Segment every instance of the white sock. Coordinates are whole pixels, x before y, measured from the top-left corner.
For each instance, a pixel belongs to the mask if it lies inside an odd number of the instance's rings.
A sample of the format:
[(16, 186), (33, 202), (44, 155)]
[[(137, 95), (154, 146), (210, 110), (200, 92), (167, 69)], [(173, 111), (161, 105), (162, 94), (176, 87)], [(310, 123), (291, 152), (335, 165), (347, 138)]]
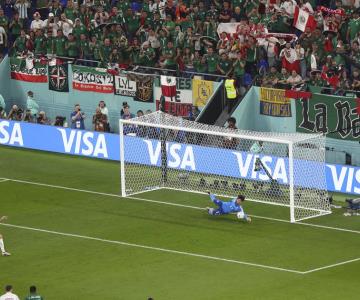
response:
[(0, 239), (0, 248), (2, 253), (6, 252), (5, 251), (4, 243), (3, 239)]

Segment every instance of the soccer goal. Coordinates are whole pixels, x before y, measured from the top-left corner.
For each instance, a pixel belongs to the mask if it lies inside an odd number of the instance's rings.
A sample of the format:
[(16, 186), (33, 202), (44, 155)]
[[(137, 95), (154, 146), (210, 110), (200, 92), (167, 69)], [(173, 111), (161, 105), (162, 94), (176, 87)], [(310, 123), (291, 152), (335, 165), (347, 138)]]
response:
[(122, 197), (159, 189), (169, 189), (201, 193), (209, 190), (217, 195), (232, 197), (240, 193), (244, 194), (251, 201), (281, 206), (289, 208), (290, 223), (331, 213), (326, 187), (325, 164), (325, 139), (322, 135), (313, 134), (257, 132), (229, 129), (190, 121), (158, 111), (138, 118), (127, 120), (120, 120), (120, 152)]

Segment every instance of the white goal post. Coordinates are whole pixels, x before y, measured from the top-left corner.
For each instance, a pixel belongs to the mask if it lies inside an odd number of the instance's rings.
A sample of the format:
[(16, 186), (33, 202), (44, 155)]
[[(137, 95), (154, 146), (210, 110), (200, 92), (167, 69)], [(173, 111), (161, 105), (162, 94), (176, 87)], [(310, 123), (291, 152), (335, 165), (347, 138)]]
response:
[(325, 136), (318, 134), (279, 133), (236, 130), (198, 123), (158, 111), (134, 119), (120, 120), (120, 144), (121, 186), (122, 196), (126, 196), (158, 189), (170, 189), (201, 193), (209, 190), (218, 195), (232, 197), (238, 194), (243, 194), (251, 201), (286, 207), (289, 207), (289, 221), (295, 222), (331, 213), (326, 186), (325, 165)]

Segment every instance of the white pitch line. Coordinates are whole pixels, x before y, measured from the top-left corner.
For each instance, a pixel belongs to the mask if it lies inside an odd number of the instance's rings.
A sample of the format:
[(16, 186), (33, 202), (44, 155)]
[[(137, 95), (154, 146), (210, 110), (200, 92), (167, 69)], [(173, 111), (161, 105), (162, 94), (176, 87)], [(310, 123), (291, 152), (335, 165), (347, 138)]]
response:
[[(48, 187), (79, 192), (81, 192), (105, 196), (121, 198), (147, 202), (172, 206), (202, 210), (205, 208), (193, 206), (175, 203), (161, 201), (142, 198), (136, 197), (123, 197), (120, 195), (108, 193), (94, 191), (62, 186), (48, 184), (35, 182), (16, 179), (6, 178), (1, 178), (9, 181), (32, 185)], [(315, 224), (301, 222), (297, 222), (292, 224), (294, 224), (307, 226), (324, 229), (339, 231), (351, 233), (360, 234), (360, 231), (356, 230), (347, 229)], [(291, 223), (286, 220), (268, 217), (259, 216), (255, 215), (250, 215), (250, 216), (261, 219), (286, 223)]]
[(1, 178), (0, 181), (0, 183), (4, 182), (9, 181), (9, 179)]
[(296, 270), (289, 269), (272, 266), (265, 265), (224, 258), (206, 255), (189, 252), (175, 250), (144, 245), (132, 243), (121, 241), (104, 239), (95, 237), (87, 236), (76, 234), (66, 233), (37, 228), (30, 227), (10, 224), (0, 223), (1, 226), (10, 227), (14, 228), (34, 231), (56, 235), (76, 238), (96, 241), (105, 243), (114, 244), (125, 246), (145, 249), (150, 250), (182, 255), (187, 256), (196, 257), (205, 259), (225, 262), (261, 268), (292, 273), (303, 275), (304, 272)]
[(348, 264), (353, 262), (360, 261), (360, 257), (358, 258), (354, 258), (356, 259), (349, 260), (342, 262), (337, 263), (326, 266), (321, 267), (313, 269), (303, 272), (303, 274), (307, 274), (315, 272), (322, 270), (331, 268), (342, 265)]

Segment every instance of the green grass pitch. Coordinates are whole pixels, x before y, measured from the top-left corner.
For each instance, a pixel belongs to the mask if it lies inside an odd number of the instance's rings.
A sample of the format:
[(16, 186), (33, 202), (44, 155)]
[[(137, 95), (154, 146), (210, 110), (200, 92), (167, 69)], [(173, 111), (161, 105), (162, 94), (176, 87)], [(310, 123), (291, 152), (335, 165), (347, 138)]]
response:
[[(293, 224), (279, 221), (288, 219), (288, 209), (251, 202), (245, 202), (245, 209), (253, 218), (251, 225), (237, 220), (234, 216), (211, 217), (198, 208), (209, 206), (208, 196), (167, 190), (161, 190), (139, 194), (129, 198), (120, 197), (119, 163), (24, 150), (0, 147), (0, 215), (7, 215), (9, 219), (0, 228), (7, 250), (12, 253), (12, 257), (0, 257), (0, 287), (12, 284), (17, 294), (23, 298), (31, 284), (37, 285), (40, 293), (47, 299), (146, 299), (151, 296), (156, 300), (167, 299), (358, 299), (360, 271), (360, 217), (344, 217), (342, 209), (335, 210), (333, 214), (307, 221), (302, 224)], [(334, 200), (343, 201), (345, 196), (336, 194)]]

